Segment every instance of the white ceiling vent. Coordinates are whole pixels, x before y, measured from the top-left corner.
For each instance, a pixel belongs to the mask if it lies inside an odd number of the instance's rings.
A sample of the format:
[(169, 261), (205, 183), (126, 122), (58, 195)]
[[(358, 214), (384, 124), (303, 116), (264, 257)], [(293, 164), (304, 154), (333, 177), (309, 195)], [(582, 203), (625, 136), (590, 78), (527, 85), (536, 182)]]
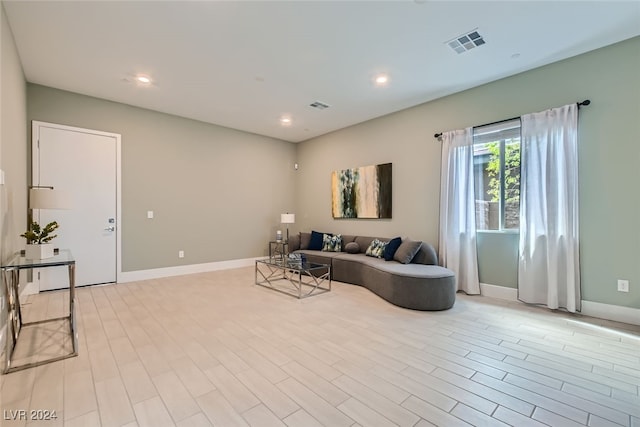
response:
[(319, 110), (323, 110), (330, 107), (328, 104), (319, 101), (315, 101), (309, 105), (310, 107), (315, 108)]
[(463, 53), (474, 48), (485, 44), (483, 37), (478, 33), (477, 28), (469, 32), (462, 34), (455, 38), (445, 42), (449, 47), (459, 54)]

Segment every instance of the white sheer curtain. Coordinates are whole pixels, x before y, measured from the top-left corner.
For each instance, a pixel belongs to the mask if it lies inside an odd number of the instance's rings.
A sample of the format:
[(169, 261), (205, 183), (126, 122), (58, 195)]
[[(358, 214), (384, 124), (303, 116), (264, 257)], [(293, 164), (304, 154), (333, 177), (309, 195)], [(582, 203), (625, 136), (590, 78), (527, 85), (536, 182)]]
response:
[(442, 138), (441, 183), (439, 256), (441, 264), (455, 273), (457, 280), (458, 289), (470, 294), (480, 294), (476, 242), (475, 201), (473, 166), (473, 132), (471, 127), (463, 130), (444, 132)]
[(578, 105), (573, 104), (562, 107), (522, 116), (521, 141), (521, 192), (518, 297), (522, 302), (545, 305), (551, 309), (564, 308), (571, 312), (580, 311), (581, 298), (580, 289), (578, 199), (577, 117)]

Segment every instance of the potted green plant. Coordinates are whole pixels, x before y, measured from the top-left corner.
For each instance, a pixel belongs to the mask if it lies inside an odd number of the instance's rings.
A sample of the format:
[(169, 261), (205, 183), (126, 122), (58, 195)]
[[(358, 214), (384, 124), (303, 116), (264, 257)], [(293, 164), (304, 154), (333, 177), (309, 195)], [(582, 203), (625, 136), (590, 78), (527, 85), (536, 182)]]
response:
[(54, 250), (53, 245), (49, 242), (58, 235), (52, 234), (60, 225), (55, 221), (49, 222), (43, 229), (37, 222), (32, 221), (28, 230), (20, 236), (27, 239), (25, 255), (27, 259), (42, 259), (52, 257), (54, 256)]

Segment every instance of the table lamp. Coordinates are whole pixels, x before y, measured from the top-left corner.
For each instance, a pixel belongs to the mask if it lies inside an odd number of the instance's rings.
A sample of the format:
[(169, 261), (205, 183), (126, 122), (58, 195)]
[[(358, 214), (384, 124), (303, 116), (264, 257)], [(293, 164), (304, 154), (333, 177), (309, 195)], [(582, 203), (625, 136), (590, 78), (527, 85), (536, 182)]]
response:
[(286, 214), (281, 214), (281, 223), (287, 225), (286, 239), (287, 243), (289, 239), (289, 224), (294, 224), (295, 222), (295, 214), (285, 213)]

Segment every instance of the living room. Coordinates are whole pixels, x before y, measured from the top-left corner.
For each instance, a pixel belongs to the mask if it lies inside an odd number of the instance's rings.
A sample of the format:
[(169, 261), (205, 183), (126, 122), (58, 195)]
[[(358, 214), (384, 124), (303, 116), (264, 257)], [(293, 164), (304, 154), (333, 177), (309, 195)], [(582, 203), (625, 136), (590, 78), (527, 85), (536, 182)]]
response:
[[(35, 120), (122, 134), (122, 262), (119, 282), (127, 282), (197, 272), (202, 264), (211, 270), (253, 265), (254, 258), (266, 255), (268, 241), (274, 238), (281, 212), (296, 212), (296, 222), (291, 232), (318, 230), (336, 233), (406, 237), (438, 244), (441, 145), (432, 135), (443, 131), (485, 124), (590, 98), (593, 104), (580, 110), (579, 133), (580, 243), (583, 314), (630, 323), (640, 318), (640, 268), (637, 260), (640, 249), (636, 220), (640, 207), (640, 194), (632, 189), (639, 178), (637, 142), (640, 138), (640, 86), (635, 75), (640, 66), (640, 40), (637, 36), (608, 46), (481, 85), (297, 143), (247, 132), (28, 82), (3, 7), (2, 12), (2, 38), (0, 168), (3, 172), (0, 231), (3, 261), (25, 246), (20, 234), (27, 228), (27, 190), (30, 182), (31, 120)], [(339, 221), (330, 217), (330, 175), (333, 170), (390, 162), (394, 164), (393, 220)], [(518, 233), (478, 233), (478, 263), (484, 291), (514, 301), (517, 284)], [(617, 292), (617, 279), (629, 279), (629, 293)], [(146, 217), (149, 210), (156, 212), (153, 222)], [(185, 258), (175, 256), (183, 249)]]

